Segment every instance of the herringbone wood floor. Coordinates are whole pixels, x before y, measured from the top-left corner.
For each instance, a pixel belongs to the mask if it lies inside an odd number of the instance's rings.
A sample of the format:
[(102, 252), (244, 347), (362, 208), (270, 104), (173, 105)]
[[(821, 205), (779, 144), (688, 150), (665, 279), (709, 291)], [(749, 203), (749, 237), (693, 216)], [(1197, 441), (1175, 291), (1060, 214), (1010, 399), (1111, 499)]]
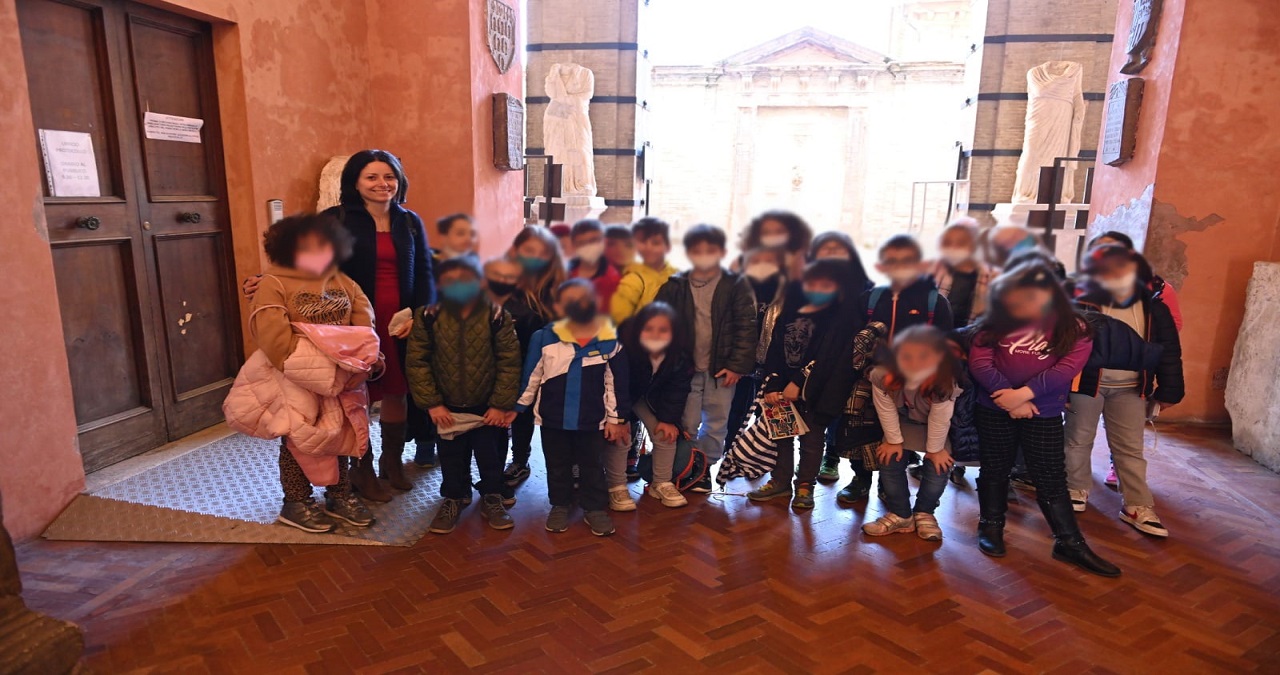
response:
[[(1011, 510), (1010, 555), (1001, 561), (984, 558), (974, 546), (975, 500), (972, 489), (949, 489), (939, 514), (948, 539), (939, 547), (906, 535), (868, 541), (856, 527), (881, 507), (845, 509), (833, 505), (834, 488), (820, 489), (815, 513), (792, 516), (780, 502), (754, 506), (741, 497), (696, 498), (689, 508), (669, 511), (644, 499), (638, 514), (617, 514), (618, 535), (595, 539), (580, 525), (560, 536), (543, 531), (544, 487), (535, 480), (522, 491), (513, 532), (490, 532), (471, 508), (455, 534), (428, 537), (411, 548), (110, 544), (29, 542), (18, 551), (31, 606), (85, 626), (89, 668), (95, 672), (269, 673), (556, 672), (869, 672), (1280, 672), (1280, 478), (1233, 451), (1222, 431), (1190, 428), (1165, 431), (1152, 458), (1153, 483), (1172, 538), (1164, 542), (1142, 536), (1114, 518), (1120, 498), (1099, 485), (1083, 523), (1092, 544), (1126, 572), (1118, 581), (1087, 576), (1050, 559), (1046, 527), (1029, 495)], [(1100, 447), (1095, 472), (1105, 470)]]

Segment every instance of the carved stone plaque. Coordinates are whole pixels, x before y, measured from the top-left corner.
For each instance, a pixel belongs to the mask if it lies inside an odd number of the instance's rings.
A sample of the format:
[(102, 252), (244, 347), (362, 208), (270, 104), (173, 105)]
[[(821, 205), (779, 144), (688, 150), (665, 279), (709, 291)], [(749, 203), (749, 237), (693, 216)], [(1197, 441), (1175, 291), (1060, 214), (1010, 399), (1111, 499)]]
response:
[(487, 0), (487, 8), (486, 12), (488, 44), (492, 57), (500, 73), (506, 73), (513, 63), (517, 41), (516, 20), (516, 10), (501, 0)]
[(1155, 44), (1157, 29), (1162, 10), (1163, 0), (1134, 0), (1133, 17), (1126, 44), (1127, 61), (1120, 69), (1121, 73), (1131, 75), (1141, 72), (1150, 62), (1150, 54)]
[(1100, 151), (1101, 160), (1106, 164), (1112, 166), (1119, 166), (1131, 160), (1136, 149), (1136, 134), (1145, 81), (1141, 78), (1130, 78), (1113, 83), (1109, 89), (1105, 114), (1103, 142)]
[(520, 99), (504, 93), (497, 93), (492, 96), (493, 106), (493, 129), (494, 165), (500, 169), (512, 171), (525, 169), (524, 156), (524, 106)]

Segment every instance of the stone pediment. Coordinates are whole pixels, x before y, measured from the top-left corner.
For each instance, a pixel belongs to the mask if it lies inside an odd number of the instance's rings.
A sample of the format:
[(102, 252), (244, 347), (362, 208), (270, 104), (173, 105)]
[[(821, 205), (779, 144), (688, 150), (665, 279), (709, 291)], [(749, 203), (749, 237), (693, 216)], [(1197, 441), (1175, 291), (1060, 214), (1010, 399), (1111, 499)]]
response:
[(883, 64), (889, 62), (890, 58), (883, 54), (813, 27), (805, 27), (728, 57), (721, 64), (729, 66), (764, 65), (827, 65), (850, 64)]

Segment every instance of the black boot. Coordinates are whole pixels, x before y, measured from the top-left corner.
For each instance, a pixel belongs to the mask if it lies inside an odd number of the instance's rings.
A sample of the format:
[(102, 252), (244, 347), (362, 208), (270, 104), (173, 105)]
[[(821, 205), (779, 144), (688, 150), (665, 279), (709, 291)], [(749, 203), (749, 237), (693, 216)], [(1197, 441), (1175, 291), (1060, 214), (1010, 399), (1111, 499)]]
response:
[(978, 544), (981, 551), (988, 556), (1001, 557), (1007, 555), (1004, 540), (1005, 514), (1007, 510), (1008, 481), (984, 477), (980, 474), (976, 482), (980, 509), (980, 518), (978, 528)]
[(412, 490), (413, 484), (408, 478), (404, 469), (403, 456), (407, 426), (404, 422), (395, 423), (381, 422), (382, 450), (378, 463), (381, 477), (389, 482), (392, 488), (403, 491)]
[(1069, 497), (1065, 495), (1051, 501), (1038, 501), (1041, 509), (1053, 532), (1055, 539), (1053, 557), (1058, 560), (1072, 564), (1088, 572), (1105, 577), (1117, 577), (1122, 573), (1119, 568), (1095, 554), (1088, 546), (1078, 527), (1073, 509)]

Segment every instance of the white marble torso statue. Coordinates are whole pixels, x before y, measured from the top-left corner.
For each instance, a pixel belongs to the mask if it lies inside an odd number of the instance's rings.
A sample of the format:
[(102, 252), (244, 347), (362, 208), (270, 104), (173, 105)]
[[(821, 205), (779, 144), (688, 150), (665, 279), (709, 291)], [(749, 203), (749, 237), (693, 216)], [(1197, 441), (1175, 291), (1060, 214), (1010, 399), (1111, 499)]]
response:
[(551, 100), (544, 115), (543, 126), (543, 139), (545, 152), (553, 157), (554, 162), (563, 165), (563, 196), (580, 195), (591, 197), (596, 196), (596, 182), (593, 160), (593, 142), (591, 125), (588, 114), (588, 105), (594, 90), (594, 77), (592, 71), (579, 64), (552, 64), (545, 81), (545, 88)]
[(330, 159), (322, 170), (319, 182), (319, 195), (316, 207), (317, 213), (340, 203), (340, 181), (342, 172), (350, 156), (335, 156)]
[[(1013, 203), (1033, 203), (1037, 201), (1040, 167), (1053, 166), (1053, 160), (1058, 157), (1074, 157), (1079, 155), (1085, 110), (1082, 88), (1082, 64), (1068, 61), (1050, 61), (1029, 70), (1027, 75), (1029, 96), (1022, 153), (1018, 164)], [(1074, 174), (1077, 163), (1065, 163), (1061, 202), (1068, 203), (1074, 200)]]

